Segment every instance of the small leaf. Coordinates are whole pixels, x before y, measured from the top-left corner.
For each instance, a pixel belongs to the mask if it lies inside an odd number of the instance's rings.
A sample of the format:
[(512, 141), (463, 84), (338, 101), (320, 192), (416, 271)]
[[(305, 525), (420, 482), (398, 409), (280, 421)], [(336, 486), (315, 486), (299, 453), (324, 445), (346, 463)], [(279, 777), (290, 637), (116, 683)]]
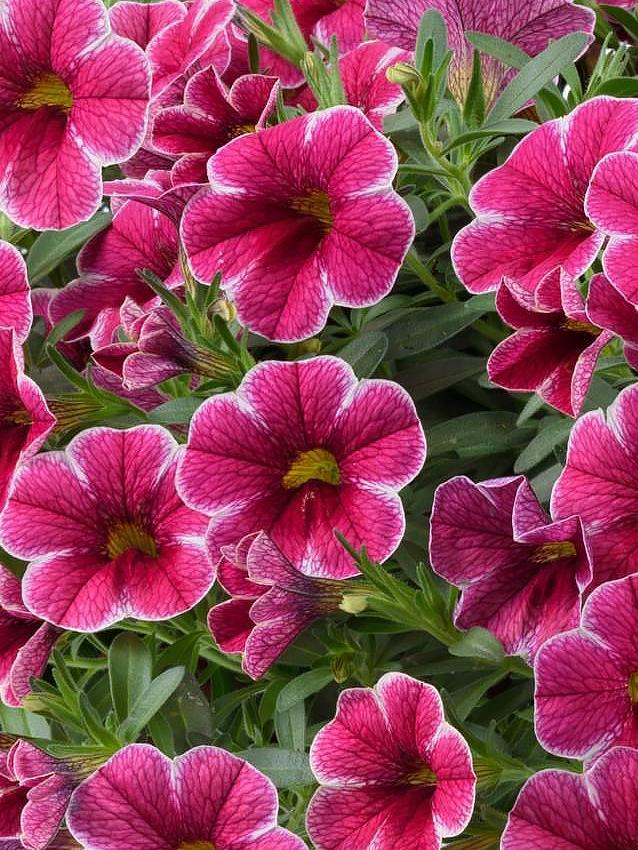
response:
[(270, 778), (277, 788), (288, 788), (314, 784), (315, 780), (309, 765), (309, 759), (306, 753), (279, 748), (253, 748), (236, 753), (236, 755), (244, 759)]
[(314, 694), (333, 681), (332, 672), (327, 668), (318, 668), (309, 670), (297, 676), (292, 680), (286, 684), (279, 694), (276, 705), (278, 712), (286, 712), (299, 702)]
[(426, 43), (431, 40), (433, 49), (432, 56), (432, 70), (436, 70), (444, 59), (448, 49), (447, 27), (444, 19), (440, 12), (430, 8), (423, 16), (419, 26), (415, 51), (415, 66), (420, 68), (424, 55)]
[(453, 656), (478, 658), (495, 664), (501, 664), (505, 657), (504, 649), (500, 641), (489, 630), (479, 627), (474, 627), (464, 634), (461, 640), (449, 647), (449, 651)]
[(116, 636), (109, 649), (108, 660), (109, 678), (112, 701), (119, 722), (124, 721), (141, 695), (148, 689), (152, 678), (152, 657), (150, 651), (144, 643), (137, 635), (127, 632), (122, 632)]
[(351, 365), (357, 377), (362, 378), (367, 377), (373, 373), (386, 354), (388, 346), (388, 339), (385, 333), (370, 331), (360, 335), (344, 346), (339, 352), (339, 357)]
[(598, 85), (592, 95), (598, 96), (605, 95), (619, 97), (634, 97), (638, 96), (638, 80), (634, 77), (615, 77), (604, 81)]
[(125, 720), (119, 727), (119, 735), (128, 742), (134, 742), (146, 725), (162, 707), (174, 692), (184, 678), (185, 668), (177, 667), (165, 671), (153, 680), (145, 691), (139, 696)]
[(156, 424), (181, 424), (188, 423), (204, 399), (193, 396), (172, 399), (160, 405), (152, 410), (148, 415), (149, 421)]
[(489, 34), (477, 31), (468, 31), (464, 34), (467, 40), (482, 53), (497, 59), (509, 67), (520, 70), (529, 62), (531, 57), (519, 47), (509, 42)]
[(88, 221), (62, 231), (45, 231), (36, 238), (27, 256), (27, 268), (29, 280), (32, 285), (40, 280), (60, 264), (64, 259), (84, 245), (86, 241), (109, 225), (111, 218), (111, 213), (103, 211), (99, 211)]

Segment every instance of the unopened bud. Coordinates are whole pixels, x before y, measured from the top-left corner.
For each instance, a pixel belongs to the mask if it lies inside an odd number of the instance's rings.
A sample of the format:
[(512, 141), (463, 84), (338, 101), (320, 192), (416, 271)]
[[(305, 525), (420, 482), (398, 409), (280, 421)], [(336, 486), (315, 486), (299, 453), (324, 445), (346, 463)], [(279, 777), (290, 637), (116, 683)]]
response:
[(345, 593), (339, 606), (340, 609), (346, 613), (355, 615), (360, 614), (368, 608), (367, 601), (367, 595), (355, 592), (356, 593)]
[(415, 67), (406, 63), (402, 62), (390, 67), (386, 71), (386, 77), (390, 82), (404, 87), (408, 86), (413, 87), (419, 84), (422, 80), (421, 76)]
[(236, 316), (236, 309), (233, 303), (222, 297), (220, 297), (213, 302), (209, 310), (211, 316), (218, 315), (227, 323), (232, 321)]

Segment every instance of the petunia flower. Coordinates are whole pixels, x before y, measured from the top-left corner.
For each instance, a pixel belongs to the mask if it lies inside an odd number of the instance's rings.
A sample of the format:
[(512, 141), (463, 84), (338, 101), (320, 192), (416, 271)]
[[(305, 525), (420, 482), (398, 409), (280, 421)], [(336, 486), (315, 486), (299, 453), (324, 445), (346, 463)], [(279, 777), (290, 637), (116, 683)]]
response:
[(580, 515), (586, 528), (593, 556), (594, 586), (606, 581), (623, 577), (638, 570), (638, 544), (636, 536), (638, 517), (638, 463), (636, 459), (638, 436), (636, 411), (638, 407), (638, 386), (634, 385), (622, 391), (607, 412), (607, 416), (600, 410), (589, 413), (580, 418), (571, 431), (565, 467), (554, 487), (552, 495), (552, 515), (558, 519), (576, 514)]
[(123, 431), (100, 427), (86, 430), (72, 440), (64, 452), (43, 453), (21, 467), (0, 524), (1, 545), (19, 558), (32, 559), (22, 580), (25, 602), (33, 613), (61, 627), (86, 632), (104, 628), (128, 616), (149, 620), (167, 619), (190, 609), (208, 592), (216, 572), (206, 554), (203, 537), (208, 523), (204, 516), (186, 507), (174, 490), (177, 444), (169, 433), (158, 426), (144, 425)]
[(592, 579), (591, 557), (580, 520), (574, 516), (554, 523), (545, 513), (526, 479), (521, 476), (497, 479), (476, 484), (461, 475), (441, 484), (436, 491), (431, 520), (430, 557), (434, 571), (463, 591), (455, 613), (454, 623), (462, 629), (480, 626), (490, 630), (502, 643), (508, 655), (520, 654), (532, 659), (546, 640), (555, 634), (578, 625), (580, 610), (580, 595)]
[[(399, 62), (409, 60), (410, 53), (377, 41), (369, 41), (361, 44), (340, 58), (338, 64), (339, 71), (348, 104), (355, 106), (363, 112), (377, 131), (382, 132), (384, 117), (394, 113), (405, 97), (401, 87), (389, 81), (386, 74), (388, 69)], [(305, 87), (295, 102), (309, 111), (314, 111), (317, 107), (317, 102), (310, 88)]]
[(18, 341), (23, 342), (30, 332), (33, 316), (27, 272), (25, 262), (21, 254), (13, 245), (0, 240), (0, 326), (12, 329)]
[(127, 159), (140, 145), (144, 136), (151, 74), (143, 51), (135, 44), (111, 34), (107, 12), (101, 0), (5, 0), (0, 27), (0, 79), (2, 88), (0, 146), (0, 208), (15, 222), (26, 228), (63, 229), (90, 217), (97, 210), (102, 194), (101, 167)]
[(387, 673), (380, 679), (374, 689), (358, 688), (345, 690), (339, 697), (335, 719), (326, 725), (314, 739), (310, 754), (311, 768), (321, 786), (310, 803), (307, 814), (307, 832), (318, 850), (439, 850), (442, 838), (460, 834), (469, 822), (474, 804), (475, 779), (469, 747), (461, 735), (445, 722), (440, 696), (434, 687), (399, 673)]
[(179, 22), (186, 16), (187, 6), (180, 0), (161, 0), (157, 2), (149, 3), (137, 0), (119, 0), (109, 10), (111, 25), (114, 33), (122, 37), (133, 41), (146, 51), (151, 41), (169, 25)]
[(392, 189), (391, 182), (397, 167), (396, 152), (390, 143), (377, 133), (359, 109), (341, 106), (303, 116), (253, 134), (244, 135), (227, 144), (208, 161), (208, 172), (211, 188), (203, 191), (188, 204), (182, 222), (182, 236), (188, 260), (196, 277), (207, 284), (221, 271), (223, 287), (236, 305), (239, 321), (260, 335), (279, 342), (303, 340), (324, 328), (332, 304), (359, 307), (375, 304), (390, 291), (415, 232), (409, 207)]
[(49, 409), (41, 391), (35, 382), (25, 375), (22, 348), (13, 330), (0, 326), (0, 509), (4, 506), (16, 469), (20, 464), (38, 451), (55, 425), (55, 418)]
[(608, 280), (604, 274), (597, 274), (592, 277), (589, 283), (586, 311), (590, 319), (597, 325), (620, 337), (624, 344), (624, 354), (627, 361), (633, 369), (638, 369), (638, 304), (633, 303)]
[(583, 609), (580, 627), (552, 638), (541, 650), (536, 659), (535, 727), (538, 739), (544, 748), (554, 754), (590, 760), (616, 745), (638, 746), (638, 650), (635, 639), (635, 623), (638, 616), (638, 576), (632, 575), (598, 587), (587, 600)]
[(178, 486), (185, 503), (212, 516), (208, 543), (213, 557), (218, 556), (222, 546), (235, 544), (246, 535), (263, 529), (290, 561), (304, 573), (339, 578), (356, 574), (356, 567), (333, 533), (336, 528), (355, 547), (365, 546), (372, 560), (385, 560), (400, 542), (404, 528), (404, 515), (398, 491), (417, 475), (425, 459), (425, 438), (412, 401), (402, 387), (384, 380), (367, 380), (358, 382), (350, 366), (336, 358), (323, 356), (300, 362), (264, 362), (252, 368), (237, 391), (208, 398), (193, 416), (187, 447), (179, 463)]
[(603, 243), (604, 235), (589, 218), (584, 206), (586, 192), (595, 166), (608, 153), (630, 146), (638, 132), (638, 100), (597, 97), (583, 103), (566, 117), (544, 123), (523, 139), (503, 165), (489, 172), (475, 184), (470, 195), (470, 204), (478, 217), (458, 233), (452, 245), (452, 257), (457, 276), (470, 292), (481, 292), (497, 288), (503, 278), (511, 279), (523, 289), (533, 291), (545, 277), (561, 267), (568, 276), (577, 278), (591, 265)]
[(559, 770), (544, 770), (531, 777), (524, 786), (508, 819), (508, 823), (501, 842), (501, 850), (600, 850), (633, 850), (638, 844), (638, 820), (635, 803), (638, 798), (638, 750), (619, 747), (606, 754), (585, 775)]
[(208, 625), (219, 647), (225, 652), (241, 652), (243, 657), (243, 669), (254, 679), (260, 678), (300, 633), (321, 617), (342, 609), (354, 612), (365, 609), (365, 591), (350, 583), (307, 575), (293, 565), (265, 533), (259, 533), (246, 536), (235, 546), (224, 547), (223, 557), (218, 566), (218, 581), (232, 598), (212, 608), (208, 617)]
[(72, 834), (83, 846), (98, 850), (120, 850), (124, 847), (160, 850), (238, 850), (249, 847), (253, 850), (305, 850), (304, 841), (277, 825), (278, 794), (271, 781), (244, 760), (216, 747), (200, 746), (171, 760), (149, 744), (132, 744), (121, 750), (74, 791), (67, 816), (67, 824)]
[(248, 74), (236, 80), (228, 91), (215, 70), (211, 67), (197, 73), (187, 82), (182, 105), (160, 109), (154, 118), (151, 137), (154, 149), (178, 159), (172, 170), (175, 180), (181, 184), (191, 182), (206, 183), (206, 163), (212, 154), (233, 138), (263, 128), (275, 110), (279, 87), (277, 79), (256, 74)]
[[(512, 6), (509, 0), (496, 0), (488, 6), (481, 0), (368, 0), (365, 12), (366, 24), (370, 35), (387, 43), (411, 51), (415, 49), (419, 25), (424, 14), (431, 9), (440, 12), (447, 26), (448, 43), (453, 55), (449, 72), (449, 87), (455, 97), (461, 102), (465, 101), (472, 75), (474, 47), (466, 40), (465, 33), (475, 31), (498, 37), (514, 45), (532, 57), (542, 52), (552, 42), (571, 32), (583, 32), (592, 37), (595, 19), (590, 10), (574, 4), (571, 0), (532, 0)], [(486, 102), (489, 107), (516, 72), (492, 57), (483, 56), (481, 60), (483, 84)]]
[(569, 416), (578, 416), (586, 398), (600, 352), (614, 336), (610, 331), (592, 324), (581, 295), (574, 281), (563, 274), (547, 276), (532, 294), (507, 282), (501, 283), (496, 298), (497, 310), (504, 322), (517, 330), (495, 348), (486, 365), (491, 382), (510, 391), (535, 391), (547, 403)]
[[(105, 194), (113, 197), (117, 205), (127, 198), (147, 205), (168, 217), (178, 227), (184, 209), (189, 200), (201, 189), (201, 184), (185, 182), (181, 183), (175, 179), (175, 175), (169, 170), (159, 170), (149, 169), (141, 179), (133, 177), (105, 182), (104, 187)], [(175, 163), (171, 160), (168, 166), (172, 169)]]

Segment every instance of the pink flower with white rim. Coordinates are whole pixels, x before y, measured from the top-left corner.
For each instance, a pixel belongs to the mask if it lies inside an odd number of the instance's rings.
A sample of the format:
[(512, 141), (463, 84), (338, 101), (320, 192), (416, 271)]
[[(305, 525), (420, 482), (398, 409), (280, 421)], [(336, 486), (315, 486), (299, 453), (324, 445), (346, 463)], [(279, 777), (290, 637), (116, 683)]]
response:
[(323, 356), (301, 362), (264, 362), (251, 369), (236, 392), (209, 397), (194, 414), (185, 451), (179, 462), (178, 486), (185, 503), (212, 516), (208, 537), (212, 557), (218, 557), (222, 546), (233, 545), (246, 535), (263, 529), (293, 564), (307, 574), (341, 578), (358, 573), (355, 564), (333, 534), (336, 528), (355, 548), (365, 546), (372, 559), (382, 561), (398, 546), (404, 532), (404, 514), (398, 492), (419, 473), (426, 455), (425, 437), (412, 400), (399, 385), (383, 380), (357, 380), (350, 366), (336, 358)]
[(520, 142), (503, 165), (489, 172), (475, 184), (470, 195), (471, 206), (478, 217), (458, 233), (452, 245), (452, 260), (459, 279), (470, 292), (482, 292), (497, 288), (503, 278), (512, 280), (522, 288), (532, 292), (545, 277), (562, 267), (568, 276), (576, 278), (594, 262), (605, 236), (588, 218), (585, 208), (585, 196), (595, 166), (606, 154), (631, 146), (638, 132), (638, 100), (597, 97), (582, 104), (566, 117), (547, 122), (536, 129)]
[(622, 391), (607, 412), (607, 416), (600, 410), (586, 414), (579, 419), (571, 431), (565, 467), (554, 487), (552, 495), (552, 515), (558, 519), (577, 514), (583, 519), (593, 556), (594, 572), (594, 586), (606, 581), (619, 578), (638, 571), (638, 464), (636, 457), (638, 442), (638, 386), (634, 385)]
[(2, 119), (0, 167), (0, 208), (20, 226), (41, 229), (62, 229), (90, 217), (98, 208), (102, 195), (101, 166), (126, 160), (140, 145), (144, 135), (149, 98), (150, 72), (146, 58), (138, 46), (111, 34), (107, 12), (101, 0), (6, 0), (0, 25), (0, 46), (2, 94), (0, 112)]
[(64, 628), (87, 632), (105, 628), (128, 616), (148, 620), (167, 619), (189, 610), (209, 591), (216, 572), (206, 553), (204, 543), (207, 518), (185, 506), (174, 489), (178, 445), (170, 434), (159, 426), (143, 425), (122, 432), (103, 427), (87, 429), (71, 441), (64, 452), (51, 452), (39, 455), (21, 467), (6, 508), (0, 520), (0, 534), (4, 547), (16, 556), (32, 560), (22, 581), (25, 602), (34, 614)]
[(279, 657), (298, 635), (319, 618), (343, 609), (355, 612), (365, 607), (365, 591), (353, 583), (306, 575), (289, 561), (266, 534), (260, 532), (243, 538), (237, 546), (224, 547), (223, 557), (218, 566), (218, 581), (233, 598), (212, 608), (208, 617), (208, 626), (222, 652), (242, 652), (244, 671), (254, 679), (260, 678)]
[(530, 778), (523, 788), (510, 815), (501, 843), (502, 850), (633, 850), (638, 844), (638, 817), (636, 801), (638, 797), (638, 751), (620, 746), (606, 754), (584, 775), (567, 771), (551, 770), (541, 771)]
[(311, 769), (321, 786), (309, 804), (306, 821), (308, 832), (317, 850), (439, 850), (442, 838), (461, 834), (469, 822), (474, 804), (475, 783), (470, 750), (462, 735), (445, 722), (440, 696), (434, 687), (399, 673), (387, 673), (374, 688), (346, 689), (339, 697), (335, 719), (326, 725), (315, 737), (310, 752)]
[(33, 315), (31, 303), (30, 290), (25, 262), (21, 254), (15, 247), (4, 241), (0, 241), (0, 327), (11, 328), (20, 342), (24, 341), (30, 332)]
[(520, 391), (535, 391), (544, 401), (569, 416), (578, 416), (585, 401), (600, 353), (613, 337), (612, 333), (592, 324), (581, 295), (574, 281), (562, 274), (548, 275), (532, 294), (504, 281), (497, 292), (496, 306), (501, 319), (517, 331), (494, 349), (488, 361), (488, 375), (492, 383), (509, 390)]
[(278, 799), (276, 789), (270, 780), (244, 760), (216, 747), (197, 747), (171, 760), (149, 744), (133, 744), (121, 750), (74, 791), (67, 815), (67, 824), (72, 834), (83, 846), (98, 850), (119, 850), (123, 847), (153, 850), (266, 850), (305, 850), (305, 844), (300, 838), (277, 826)]
[(624, 354), (627, 361), (634, 370), (638, 370), (638, 303), (633, 303), (601, 273), (592, 277), (589, 283), (586, 308), (588, 316), (595, 324), (620, 337), (624, 344)]
[[(177, 181), (172, 171), (162, 170), (148, 170), (142, 178), (128, 178), (119, 180), (109, 181), (104, 184), (105, 194), (113, 197), (114, 201), (118, 204), (127, 199), (133, 200), (147, 205), (168, 217), (178, 227), (184, 208), (188, 202), (201, 188), (201, 184), (186, 182), (182, 184)], [(170, 165), (171, 169), (175, 164), (171, 161)]]
[(56, 628), (34, 616), (26, 607), (23, 600), (20, 581), (6, 568), (0, 565), (0, 697), (6, 705), (17, 707), (31, 690), (30, 679), (41, 675), (46, 665), (50, 652), (61, 632)]
[[(481, 0), (367, 0), (365, 14), (367, 29), (373, 37), (414, 52), (420, 21), (428, 10), (438, 11), (443, 17), (447, 26), (448, 42), (453, 55), (450, 67), (449, 84), (451, 91), (458, 100), (465, 101), (471, 78), (474, 49), (464, 35), (469, 31), (477, 31), (498, 37), (513, 44), (531, 56), (537, 56), (553, 41), (571, 32), (586, 32), (592, 40), (595, 17), (590, 10), (574, 4), (571, 0), (532, 0), (512, 6), (510, 0), (495, 0), (488, 6)], [(494, 58), (482, 56), (483, 84), (488, 108), (515, 73)]]
[(583, 609), (580, 627), (552, 638), (541, 650), (536, 659), (535, 727), (538, 739), (543, 747), (554, 754), (588, 760), (597, 757), (615, 745), (638, 746), (638, 646), (635, 636), (635, 623), (638, 616), (638, 576), (633, 575), (599, 586), (587, 600)]
[(507, 654), (520, 654), (532, 659), (545, 641), (555, 634), (578, 625), (580, 612), (580, 595), (592, 579), (591, 557), (579, 517), (552, 522), (543, 509), (526, 479), (522, 476), (492, 480), (476, 484), (460, 475), (437, 487), (432, 511), (430, 545), (431, 564), (435, 572), (463, 591), (455, 612), (454, 623), (463, 630), (479, 625), (491, 631), (502, 643)]
[(150, 41), (168, 26), (180, 21), (186, 16), (187, 8), (185, 4), (179, 0), (160, 0), (152, 3), (140, 2), (133, 0), (118, 0), (109, 10), (112, 29), (118, 35), (133, 41), (144, 50), (148, 48)]
[(389, 141), (376, 132), (360, 110), (344, 105), (300, 117), (257, 133), (241, 136), (223, 147), (208, 162), (210, 186), (188, 204), (182, 220), (182, 236), (187, 258), (196, 277), (207, 284), (221, 271), (223, 287), (236, 305), (240, 322), (270, 340), (291, 342), (307, 338), (324, 328), (333, 303), (356, 308), (375, 304), (390, 291), (415, 233), (410, 207), (394, 191), (391, 184), (397, 168), (397, 154)]

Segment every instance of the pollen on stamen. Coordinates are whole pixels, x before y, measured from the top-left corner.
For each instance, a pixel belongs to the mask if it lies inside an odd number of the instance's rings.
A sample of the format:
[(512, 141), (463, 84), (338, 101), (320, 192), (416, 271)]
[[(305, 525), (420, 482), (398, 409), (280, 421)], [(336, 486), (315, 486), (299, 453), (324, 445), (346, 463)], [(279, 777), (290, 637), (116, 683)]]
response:
[(180, 844), (177, 850), (215, 850), (214, 846), (211, 842), (204, 840), (198, 840), (194, 841), (188, 841)]
[(132, 549), (154, 558), (158, 555), (157, 545), (154, 539), (140, 524), (128, 521), (115, 522), (110, 528), (107, 536), (106, 549), (109, 558), (113, 560)]
[(590, 334), (590, 335), (595, 337), (599, 336), (602, 332), (600, 328), (590, 323), (571, 319), (566, 319), (562, 324), (562, 328), (570, 331)]
[(327, 233), (332, 228), (333, 220), (328, 193), (321, 190), (311, 190), (305, 195), (294, 198), (289, 201), (289, 205), (296, 213), (313, 218), (319, 222), (323, 231)]
[(548, 543), (538, 546), (532, 557), (532, 561), (536, 563), (543, 564), (552, 562), (567, 558), (576, 558), (577, 552), (575, 545), (569, 541), (561, 541), (563, 542)]
[(17, 102), (17, 106), (23, 109), (33, 111), (45, 107), (56, 107), (66, 112), (73, 106), (73, 98), (70, 90), (64, 81), (57, 74), (46, 72), (37, 78), (31, 88), (22, 95)]
[(282, 486), (287, 489), (295, 489), (312, 480), (321, 481), (335, 486), (340, 483), (340, 471), (335, 457), (325, 449), (318, 448), (299, 453), (282, 479)]
[(630, 699), (633, 705), (638, 705), (638, 672), (634, 672), (630, 677), (628, 682), (627, 689)]

